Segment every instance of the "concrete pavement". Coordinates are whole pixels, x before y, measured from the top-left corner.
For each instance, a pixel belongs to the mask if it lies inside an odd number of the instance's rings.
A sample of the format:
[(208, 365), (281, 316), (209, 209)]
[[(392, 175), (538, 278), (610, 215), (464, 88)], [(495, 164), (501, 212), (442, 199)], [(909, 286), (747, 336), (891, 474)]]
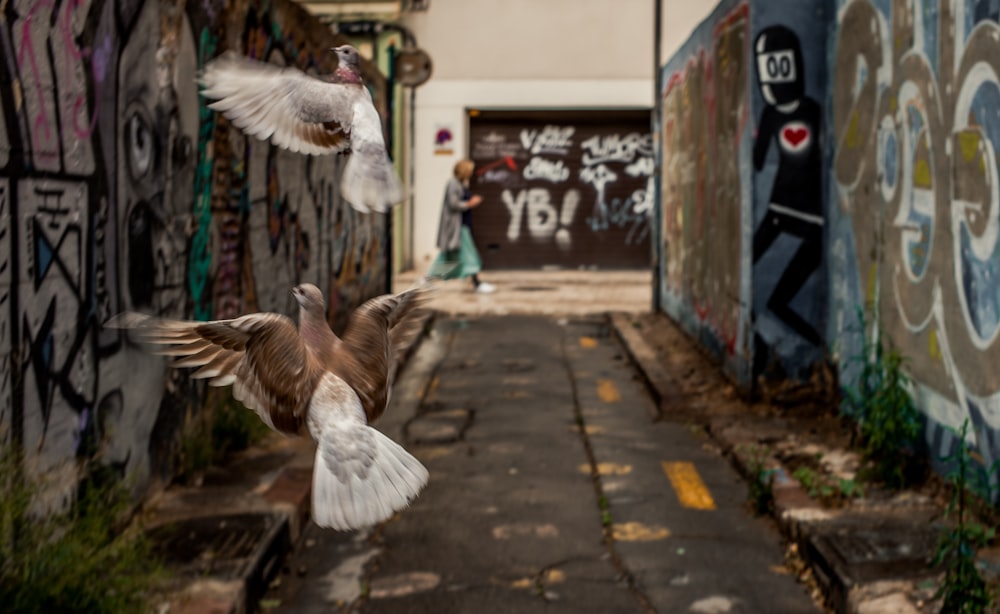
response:
[(746, 485), (708, 440), (680, 424), (650, 423), (651, 399), (603, 318), (516, 316), (465, 319), (439, 317), (402, 378), (397, 398), (407, 397), (379, 427), (406, 444), (430, 469), (431, 483), (411, 507), (360, 543), (307, 530), (309, 544), (292, 555), (279, 585), (264, 600), (276, 612), (319, 612), (340, 606), (374, 612), (821, 612), (785, 566), (781, 538), (770, 523), (745, 513)]
[[(569, 315), (596, 315), (611, 312), (634, 313), (648, 312), (652, 307), (653, 278), (650, 270), (613, 270), (607, 271), (553, 270), (549, 271), (485, 271), (480, 274), (481, 279), (494, 285), (497, 292), (485, 295), (474, 293), (470, 280), (453, 280), (436, 283), (436, 289), (427, 307), (445, 315), (497, 315), (520, 314)], [(400, 291), (412, 286), (419, 277), (415, 272), (398, 274), (393, 281), (394, 291)]]

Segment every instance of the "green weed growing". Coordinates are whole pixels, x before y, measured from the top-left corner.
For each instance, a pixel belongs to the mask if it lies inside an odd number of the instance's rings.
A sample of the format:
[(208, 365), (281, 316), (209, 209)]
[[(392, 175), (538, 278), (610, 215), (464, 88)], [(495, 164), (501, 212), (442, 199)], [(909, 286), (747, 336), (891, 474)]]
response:
[(910, 393), (910, 380), (903, 370), (904, 358), (895, 348), (885, 349), (880, 330), (867, 322), (863, 310), (858, 310), (863, 333), (862, 354), (854, 359), (861, 363), (860, 372), (853, 386), (844, 390), (847, 406), (844, 411), (858, 422), (863, 458), (868, 476), (893, 488), (902, 488), (907, 485), (914, 463), (914, 451), (922, 426), (922, 419)]
[(186, 479), (193, 478), (211, 466), (220, 463), (229, 455), (249, 447), (260, 440), (269, 433), (269, 429), (254, 412), (249, 410), (233, 398), (230, 391), (211, 388), (208, 393), (204, 409), (194, 418), (194, 422), (181, 442), (181, 476)]
[(68, 513), (42, 517), (31, 508), (39, 488), (24, 479), (22, 458), (11, 447), (0, 451), (0, 600), (6, 612), (31, 613), (65, 612), (98, 613), (142, 612), (152, 590), (163, 577), (162, 568), (152, 555), (150, 546), (142, 534), (125, 531), (129, 507), (129, 499), (126, 487), (118, 480), (85, 479), (76, 502)]
[(601, 514), (601, 519), (603, 527), (609, 527), (614, 523), (610, 512), (610, 505), (607, 499), (604, 495), (600, 495), (598, 503)]
[(764, 515), (772, 512), (774, 501), (773, 485), (774, 479), (774, 469), (767, 469), (766, 462), (770, 455), (770, 449), (766, 446), (753, 445), (743, 449), (746, 455), (747, 469), (749, 473), (748, 498), (753, 513), (757, 515)]
[(807, 491), (810, 497), (833, 503), (838, 503), (850, 499), (864, 497), (863, 487), (854, 480), (833, 477), (807, 466), (800, 466), (793, 472), (793, 476)]
[[(974, 486), (970, 464), (971, 454), (965, 442), (969, 422), (967, 418), (960, 430), (954, 432), (959, 441), (955, 452), (943, 460), (954, 464), (947, 478), (953, 489), (952, 497), (945, 516), (955, 516), (955, 524), (942, 530), (932, 565), (944, 571), (944, 579), (934, 598), (943, 598), (941, 614), (978, 614), (986, 612), (994, 597), (976, 566), (976, 554), (979, 549), (989, 544), (996, 534), (996, 529), (986, 527), (970, 519), (968, 497)], [(988, 491), (978, 493), (988, 499)], [(990, 470), (997, 470), (998, 462)]]

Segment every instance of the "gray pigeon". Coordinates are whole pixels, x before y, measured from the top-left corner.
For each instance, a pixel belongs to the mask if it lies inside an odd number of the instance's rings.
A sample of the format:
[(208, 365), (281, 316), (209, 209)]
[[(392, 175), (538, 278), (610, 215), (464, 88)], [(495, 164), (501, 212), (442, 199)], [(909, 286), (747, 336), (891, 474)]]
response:
[(159, 319), (136, 313), (122, 313), (108, 321), (107, 327), (131, 329), (136, 341), (167, 346), (155, 353), (177, 357), (172, 367), (198, 367), (191, 377), (207, 379), (211, 386), (233, 385), (233, 396), (254, 412), (273, 430), (298, 435), (304, 425), (317, 444), (313, 476), (312, 503), (313, 518), (317, 525), (346, 531), (379, 523), (408, 505), (426, 484), (429, 474), (419, 461), (388, 437), (370, 426), (386, 409), (400, 351), (419, 330), (419, 315), (428, 287), (426, 283), (398, 294), (372, 298), (353, 312), (341, 339), (331, 330), (325, 318), (326, 306), (322, 292), (312, 284), (301, 284), (291, 291), (300, 307), (298, 329), (289, 317), (275, 313), (256, 313), (229, 320), (202, 322)]
[(247, 134), (294, 152), (317, 155), (351, 151), (342, 175), (341, 194), (356, 210), (384, 212), (404, 199), (404, 192), (386, 151), (380, 119), (360, 73), (360, 58), (356, 49), (348, 44), (333, 48), (338, 57), (338, 67), (332, 75), (313, 77), (293, 67), (283, 67), (259, 62), (228, 52), (208, 63), (200, 76), (203, 96), (216, 100), (208, 106), (223, 113), (235, 126)]

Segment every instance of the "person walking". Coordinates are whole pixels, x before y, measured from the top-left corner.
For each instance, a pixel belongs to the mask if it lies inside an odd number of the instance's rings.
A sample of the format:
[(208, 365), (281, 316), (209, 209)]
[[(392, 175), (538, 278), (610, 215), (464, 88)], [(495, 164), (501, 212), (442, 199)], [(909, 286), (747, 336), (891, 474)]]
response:
[(482, 268), (481, 259), (473, 241), (471, 230), (471, 210), (482, 203), (482, 196), (470, 194), (469, 185), (475, 166), (474, 162), (464, 158), (455, 164), (452, 177), (446, 184), (437, 239), (437, 246), (440, 250), (428, 273), (429, 277), (444, 279), (456, 279), (471, 277), (473, 288), (477, 293), (486, 294), (494, 292), (496, 287), (491, 284), (480, 280), (478, 274)]

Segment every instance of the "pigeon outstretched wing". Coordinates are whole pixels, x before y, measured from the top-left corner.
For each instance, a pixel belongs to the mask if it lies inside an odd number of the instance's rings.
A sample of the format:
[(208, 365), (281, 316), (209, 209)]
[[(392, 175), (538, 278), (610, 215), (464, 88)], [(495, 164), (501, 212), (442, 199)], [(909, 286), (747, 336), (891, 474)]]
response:
[(294, 323), (286, 316), (274, 313), (251, 314), (236, 319), (204, 322), (160, 319), (141, 314), (128, 312), (117, 316), (105, 323), (106, 327), (131, 329), (137, 341), (160, 346), (154, 353), (174, 357), (171, 367), (197, 367), (190, 377), (207, 380), (211, 386), (233, 385), (233, 397), (255, 412), (271, 429), (296, 434), (304, 421), (315, 388), (323, 371), (308, 354)]
[(387, 294), (370, 299), (354, 311), (343, 334), (338, 350), (332, 355), (330, 368), (357, 391), (369, 423), (376, 421), (386, 409), (402, 348), (419, 333), (421, 307), (424, 303), (429, 286), (424, 284), (396, 294)]
[(341, 194), (356, 210), (384, 212), (405, 198), (403, 187), (387, 154), (381, 122), (370, 95), (357, 72), (357, 52), (349, 46), (341, 46), (336, 51), (354, 63), (342, 68), (349, 79), (338, 77), (339, 72), (329, 78), (313, 77), (293, 67), (282, 67), (256, 61), (228, 52), (208, 63), (199, 78), (204, 97), (215, 100), (208, 107), (220, 112), (245, 133), (294, 152), (317, 155), (347, 152), (351, 154), (342, 172)]
[(309, 154), (325, 154), (342, 152), (350, 147), (350, 136), (358, 91), (348, 85), (330, 83), (308, 75), (294, 67), (283, 67), (251, 60), (230, 51), (207, 64), (200, 78), (203, 95), (214, 100), (208, 107), (223, 113), (234, 125), (247, 134), (294, 152)]

